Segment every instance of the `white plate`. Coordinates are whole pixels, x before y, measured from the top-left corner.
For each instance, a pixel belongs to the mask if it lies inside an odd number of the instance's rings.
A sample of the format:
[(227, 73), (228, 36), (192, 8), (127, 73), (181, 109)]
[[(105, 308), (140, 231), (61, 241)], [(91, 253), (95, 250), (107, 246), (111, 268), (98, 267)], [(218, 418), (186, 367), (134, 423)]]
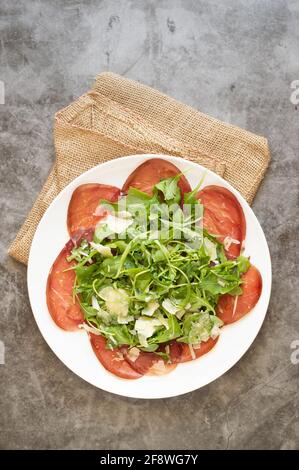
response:
[[(161, 155), (135, 155), (121, 158), (104, 163), (84, 173), (67, 186), (55, 199), (45, 213), (38, 226), (31, 247), (28, 266), (28, 290), (33, 313), (38, 326), (44, 338), (52, 350), (65, 365), (84, 380), (104, 390), (124, 396), (140, 398), (161, 398), (175, 396), (195, 390), (211, 382), (221, 376), (239, 360), (251, 345), (260, 329), (267, 310), (271, 287), (271, 264), (269, 251), (263, 231), (252, 210), (242, 196), (222, 178), (195, 163), (180, 158)], [(53, 321), (48, 311), (46, 301), (46, 285), (48, 273), (55, 259), (68, 239), (66, 220), (68, 204), (75, 188), (84, 183), (95, 182), (109, 184), (121, 187), (129, 174), (139, 165), (147, 159), (156, 157), (162, 158), (173, 163), (180, 169), (184, 171), (188, 170), (187, 176), (192, 188), (196, 185), (204, 172), (207, 173), (203, 186), (214, 184), (226, 187), (235, 194), (243, 208), (247, 224), (247, 232), (245, 244), (245, 254), (250, 255), (252, 263), (260, 270), (263, 281), (263, 290), (258, 303), (250, 313), (234, 324), (224, 327), (216, 346), (205, 356), (189, 363), (181, 364), (171, 373), (161, 377), (145, 376), (137, 380), (127, 380), (121, 379), (106, 371), (97, 359), (92, 350), (86, 333), (82, 331), (71, 333), (59, 329)]]

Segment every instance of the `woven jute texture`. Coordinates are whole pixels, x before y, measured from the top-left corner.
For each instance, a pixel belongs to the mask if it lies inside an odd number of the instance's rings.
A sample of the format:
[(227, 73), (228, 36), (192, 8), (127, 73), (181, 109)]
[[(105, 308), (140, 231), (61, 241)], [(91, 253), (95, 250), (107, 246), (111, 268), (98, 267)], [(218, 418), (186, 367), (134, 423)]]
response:
[(225, 178), (251, 203), (263, 178), (270, 159), (268, 145), (266, 139), (234, 126), (215, 119), (177, 101), (147, 86), (106, 71), (98, 76), (92, 89), (67, 107), (56, 113), (54, 124), (54, 137), (56, 153), (56, 162), (31, 211), (9, 249), (9, 254), (23, 263), (27, 263), (31, 244), (36, 228), (43, 214), (51, 202), (66, 185), (83, 172), (98, 164), (121, 156), (144, 153), (154, 153), (178, 156), (197, 162)]

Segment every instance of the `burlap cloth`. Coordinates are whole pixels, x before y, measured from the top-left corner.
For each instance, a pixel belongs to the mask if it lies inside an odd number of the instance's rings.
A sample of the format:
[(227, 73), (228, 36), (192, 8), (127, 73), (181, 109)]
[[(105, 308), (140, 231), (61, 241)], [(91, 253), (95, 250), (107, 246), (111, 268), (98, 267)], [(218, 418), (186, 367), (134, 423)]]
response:
[(9, 254), (23, 263), (27, 263), (31, 244), (37, 225), (50, 203), (67, 184), (83, 172), (100, 163), (122, 156), (141, 153), (156, 153), (180, 156), (199, 163), (221, 175), (228, 181), (251, 203), (262, 180), (270, 159), (268, 145), (266, 139), (234, 126), (205, 115), (149, 87), (114, 74), (106, 72), (98, 76), (92, 89), (67, 107), (56, 113), (54, 125), (54, 137), (56, 153), (56, 162), (31, 211), (9, 249)]

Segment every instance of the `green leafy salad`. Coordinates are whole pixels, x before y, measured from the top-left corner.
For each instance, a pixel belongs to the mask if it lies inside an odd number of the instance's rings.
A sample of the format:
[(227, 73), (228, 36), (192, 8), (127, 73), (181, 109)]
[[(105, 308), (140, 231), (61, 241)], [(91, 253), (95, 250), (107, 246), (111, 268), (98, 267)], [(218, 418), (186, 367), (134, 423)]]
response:
[(80, 246), (74, 248), (68, 261), (75, 260), (77, 264), (70, 268), (75, 270), (74, 296), (78, 298), (85, 317), (86, 326), (89, 330), (102, 335), (107, 339), (107, 347), (112, 349), (124, 345), (151, 352), (156, 351), (161, 344), (174, 340), (196, 346), (201, 342), (218, 336), (223, 323), (216, 315), (216, 307), (220, 295), (227, 293), (238, 296), (242, 293), (241, 276), (250, 266), (249, 260), (241, 255), (233, 261), (226, 258), (223, 246), (217, 240), (217, 234), (211, 234), (202, 228), (203, 207), (196, 197), (198, 187), (191, 192), (184, 194), (184, 204), (182, 209), (178, 176), (159, 181), (154, 187), (152, 196), (133, 188), (129, 189), (128, 194), (112, 205), (107, 201), (99, 201), (104, 217), (98, 222), (92, 242), (83, 240)]

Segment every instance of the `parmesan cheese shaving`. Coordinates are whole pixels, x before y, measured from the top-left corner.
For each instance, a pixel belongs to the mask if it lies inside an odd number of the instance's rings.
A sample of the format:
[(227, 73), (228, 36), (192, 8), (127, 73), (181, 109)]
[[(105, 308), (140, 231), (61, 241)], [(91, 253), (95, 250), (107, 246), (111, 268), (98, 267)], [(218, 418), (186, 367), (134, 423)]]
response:
[(131, 347), (133, 348), (129, 349), (128, 354), (128, 358), (133, 362), (135, 362), (139, 356), (140, 354), (140, 350), (136, 347)]
[(232, 319), (234, 316), (236, 311), (237, 305), (238, 300), (239, 296), (236, 296), (234, 302), (232, 315)]
[(92, 326), (85, 323), (78, 325), (78, 328), (83, 329), (88, 332), (97, 335), (101, 335), (101, 332), (96, 328)]
[(126, 323), (129, 307), (129, 298), (127, 292), (123, 289), (117, 288), (110, 286), (106, 286), (101, 289), (98, 294), (105, 302), (107, 310), (112, 314), (117, 315), (119, 324), (123, 319)]
[(223, 243), (225, 250), (228, 250), (230, 248), (231, 244), (240, 244), (240, 241), (232, 238), (230, 236), (226, 236)]
[(159, 303), (155, 300), (150, 300), (147, 305), (142, 311), (142, 315), (151, 316), (153, 315), (155, 311), (159, 308)]
[(98, 310), (99, 312), (100, 308), (97, 298), (94, 296), (92, 296), (92, 307), (97, 310)]
[(165, 364), (163, 360), (158, 360), (160, 361), (155, 362), (150, 368), (148, 372), (151, 374), (156, 375), (161, 375), (165, 374), (166, 370)]
[(143, 347), (147, 347), (148, 346), (147, 339), (148, 338), (152, 336), (156, 330), (157, 327), (161, 325), (161, 321), (159, 319), (155, 318), (152, 319), (147, 317), (141, 317), (136, 320), (135, 325), (135, 329), (138, 335), (138, 336), (140, 343)]
[(192, 345), (190, 344), (189, 343), (189, 348), (191, 356), (193, 360), (196, 359), (196, 356)]
[(174, 304), (171, 300), (167, 298), (168, 299), (163, 300), (162, 305), (163, 308), (169, 313), (173, 315), (177, 315), (175, 314), (180, 311), (180, 308), (175, 305)]
[(102, 245), (103, 244), (98, 243), (90, 242), (91, 247), (98, 251), (103, 257), (111, 257), (113, 256), (110, 247)]
[(97, 225), (97, 227), (104, 224), (107, 224), (108, 228), (114, 233), (121, 234), (119, 233), (125, 232), (128, 227), (133, 223), (133, 219), (126, 216), (125, 218), (123, 217), (116, 216), (109, 213), (108, 212), (107, 216), (102, 219), (101, 219)]

